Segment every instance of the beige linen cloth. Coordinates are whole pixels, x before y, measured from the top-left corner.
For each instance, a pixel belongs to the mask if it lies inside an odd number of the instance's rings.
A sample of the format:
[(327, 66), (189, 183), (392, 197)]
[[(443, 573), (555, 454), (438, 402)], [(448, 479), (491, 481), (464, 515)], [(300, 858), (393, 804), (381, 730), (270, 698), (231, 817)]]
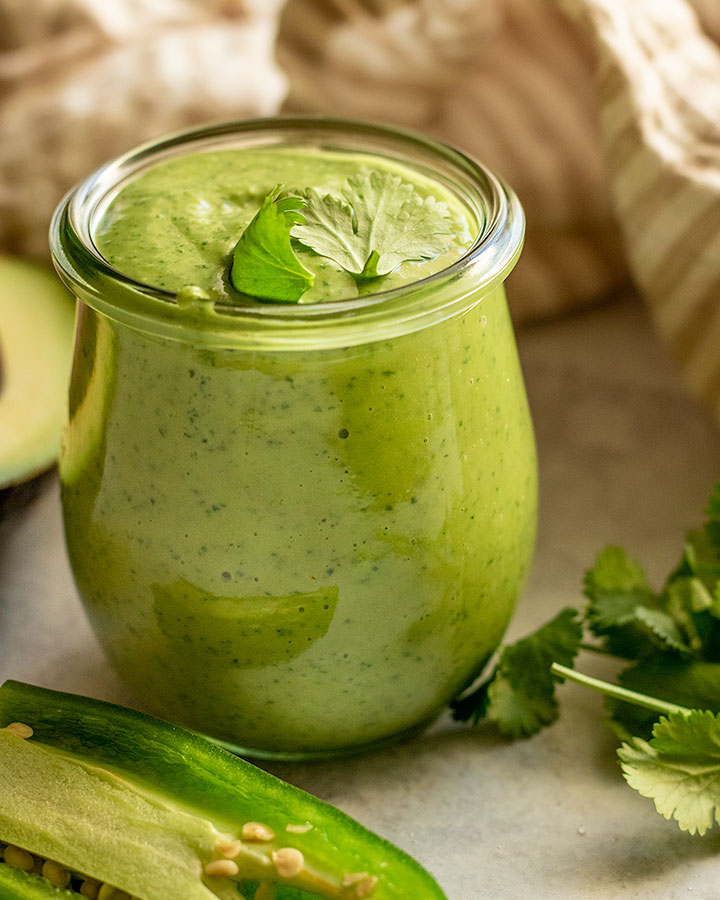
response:
[(694, 389), (720, 413), (720, 0), (111, 0), (0, 0), (0, 248), (36, 255), (45, 254), (47, 220), (61, 192), (99, 162), (141, 140), (191, 124), (274, 112), (282, 108), (380, 120), (414, 128), (461, 146), (503, 174), (519, 193), (529, 218), (526, 251), (511, 279), (510, 300), (517, 323), (601, 299), (632, 275)]
[(54, 205), (71, 185), (105, 160), (146, 139), (200, 123), (275, 113), (286, 94), (286, 80), (274, 60), (277, 19), (284, 0), (0, 0), (0, 249), (37, 256), (47, 256), (47, 227)]

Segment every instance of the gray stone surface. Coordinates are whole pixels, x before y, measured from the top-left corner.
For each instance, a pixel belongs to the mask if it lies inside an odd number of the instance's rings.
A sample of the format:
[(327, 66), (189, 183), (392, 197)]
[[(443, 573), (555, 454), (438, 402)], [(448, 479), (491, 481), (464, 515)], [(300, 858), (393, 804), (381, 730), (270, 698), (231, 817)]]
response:
[[(322, 764), (272, 764), (272, 771), (332, 802), (408, 850), (432, 870), (452, 900), (680, 900), (714, 900), (720, 881), (720, 834), (692, 838), (656, 815), (651, 805), (624, 785), (615, 762), (613, 737), (602, 724), (602, 701), (594, 695), (568, 684), (561, 689), (562, 716), (558, 724), (530, 740), (508, 744), (488, 729), (469, 730), (443, 719), (422, 737), (368, 756)], [(541, 514), (536, 560), (524, 599), (510, 628), (513, 637), (533, 628), (565, 605), (579, 604), (582, 573), (605, 543), (623, 543), (659, 581), (678, 557), (684, 532), (697, 523), (713, 481), (720, 477), (720, 434), (708, 415), (691, 400), (636, 301), (629, 299), (579, 315), (529, 328), (520, 335), (520, 345), (537, 431), (541, 469)], [(0, 675), (130, 703), (130, 698), (109, 670), (84, 621), (64, 555), (56, 482), (50, 477), (33, 503), (6, 513), (0, 525)], [(597, 658), (581, 658), (585, 671), (611, 674)]]

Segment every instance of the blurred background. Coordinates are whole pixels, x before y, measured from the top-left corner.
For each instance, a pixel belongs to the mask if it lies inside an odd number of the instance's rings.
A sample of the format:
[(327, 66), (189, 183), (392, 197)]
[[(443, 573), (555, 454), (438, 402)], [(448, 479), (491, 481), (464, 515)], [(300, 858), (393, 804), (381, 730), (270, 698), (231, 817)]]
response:
[(47, 262), (47, 227), (53, 209), (66, 190), (100, 163), (146, 139), (190, 126), (288, 111), (348, 116), (410, 127), (449, 142), (474, 155), (504, 176), (520, 195), (528, 217), (527, 247), (507, 287), (516, 325), (580, 308), (614, 296), (633, 281), (693, 393), (720, 414), (720, 4), (715, 0), (423, 0), (36, 0), (0, 0), (0, 252)]

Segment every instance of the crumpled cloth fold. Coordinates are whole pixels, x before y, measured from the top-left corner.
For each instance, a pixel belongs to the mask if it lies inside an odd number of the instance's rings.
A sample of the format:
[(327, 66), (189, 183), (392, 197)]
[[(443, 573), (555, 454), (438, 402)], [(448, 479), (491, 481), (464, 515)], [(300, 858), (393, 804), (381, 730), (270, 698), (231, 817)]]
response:
[(291, 107), (374, 118), (410, 126), (459, 145), (502, 173), (518, 192), (528, 216), (527, 246), (509, 283), (510, 303), (516, 323), (575, 307), (605, 296), (632, 276), (691, 385), (720, 416), (720, 4), (717, 0), (448, 0), (313, 0), (289, 0), (280, 34), (280, 59), (290, 78)]
[(285, 0), (26, 0), (0, 0), (0, 250), (47, 258), (47, 228), (54, 207), (67, 189), (99, 164), (142, 141), (200, 123), (275, 113), (286, 94), (286, 81), (273, 56), (279, 14)]
[(610, 295), (632, 276), (693, 389), (720, 415), (720, 4), (717, 0), (111, 0), (0, 0), (0, 250), (46, 257), (49, 214), (67, 188), (101, 162), (144, 140), (187, 126), (278, 112), (290, 87), (285, 109), (375, 120), (413, 128), (460, 146), (504, 175), (520, 196), (529, 218), (526, 249), (508, 284), (512, 311), (517, 323), (574, 309)]
[(520, 262), (512, 275), (511, 304), (515, 322), (550, 315), (594, 301), (627, 279), (627, 268), (607, 183), (593, 82), (594, 50), (588, 37), (565, 15), (546, 0), (419, 0), (407, 3), (380, 0), (289, 0), (280, 32), (279, 59), (290, 79), (289, 108), (379, 120), (412, 128), (459, 146), (504, 176), (520, 196), (528, 218), (527, 242)]
[[(598, 49), (598, 91), (602, 132), (613, 199), (632, 273), (659, 328), (680, 363), (690, 385), (720, 415), (720, 49), (701, 30), (691, 8), (679, 0), (562, 0), (563, 5), (590, 30)], [(716, 5), (716, 16), (720, 19), (720, 4)]]

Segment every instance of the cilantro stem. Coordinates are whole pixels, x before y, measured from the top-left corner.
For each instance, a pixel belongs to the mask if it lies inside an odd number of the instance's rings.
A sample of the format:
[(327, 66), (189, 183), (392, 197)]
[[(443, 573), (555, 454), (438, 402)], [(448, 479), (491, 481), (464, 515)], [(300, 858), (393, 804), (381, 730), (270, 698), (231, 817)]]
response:
[(616, 699), (649, 709), (662, 714), (681, 713), (689, 716), (691, 710), (650, 696), (632, 691), (615, 684), (610, 683), (576, 671), (556, 663), (552, 663), (551, 670), (557, 676), (599, 691)]

